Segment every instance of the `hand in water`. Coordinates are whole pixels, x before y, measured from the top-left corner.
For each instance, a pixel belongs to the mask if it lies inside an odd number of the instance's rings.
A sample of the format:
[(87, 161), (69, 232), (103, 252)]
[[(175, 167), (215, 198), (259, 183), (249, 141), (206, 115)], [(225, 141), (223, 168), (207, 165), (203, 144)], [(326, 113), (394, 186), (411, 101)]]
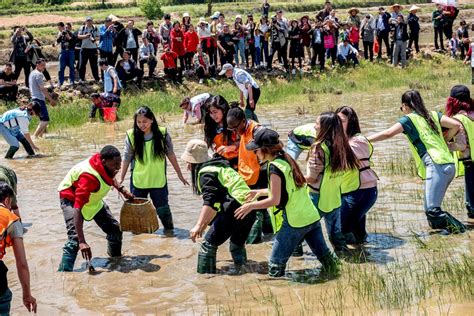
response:
[(79, 248), (82, 254), (82, 257), (87, 260), (91, 260), (92, 259), (92, 255), (90, 246), (86, 243), (80, 243), (79, 246)]

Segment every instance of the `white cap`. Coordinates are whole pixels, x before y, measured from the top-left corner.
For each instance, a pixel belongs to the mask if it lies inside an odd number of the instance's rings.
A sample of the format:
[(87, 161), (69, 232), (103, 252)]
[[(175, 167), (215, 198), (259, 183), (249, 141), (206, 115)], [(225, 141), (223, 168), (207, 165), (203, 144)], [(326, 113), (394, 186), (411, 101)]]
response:
[(186, 13), (183, 13), (183, 17), (190, 17), (189, 13), (188, 12), (184, 12)]
[(224, 75), (228, 70), (233, 70), (234, 68), (231, 63), (227, 63), (223, 65), (221, 71), (219, 73), (220, 76)]

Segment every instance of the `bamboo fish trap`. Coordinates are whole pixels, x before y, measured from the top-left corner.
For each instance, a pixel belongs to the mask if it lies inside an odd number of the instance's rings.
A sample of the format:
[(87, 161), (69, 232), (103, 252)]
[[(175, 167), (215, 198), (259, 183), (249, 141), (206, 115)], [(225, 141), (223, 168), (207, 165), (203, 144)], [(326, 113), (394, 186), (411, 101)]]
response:
[(156, 231), (159, 227), (156, 211), (152, 204), (148, 199), (144, 198), (136, 198), (132, 200), (125, 201), (122, 207), (120, 214), (120, 225), (122, 231), (129, 231), (135, 233), (152, 233)]

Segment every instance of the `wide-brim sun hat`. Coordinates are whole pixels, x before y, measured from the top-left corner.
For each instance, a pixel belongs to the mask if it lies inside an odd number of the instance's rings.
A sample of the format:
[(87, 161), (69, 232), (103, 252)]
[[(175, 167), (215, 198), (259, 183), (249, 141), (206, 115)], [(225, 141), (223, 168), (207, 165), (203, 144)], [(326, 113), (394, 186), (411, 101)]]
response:
[(112, 14), (111, 14), (106, 18), (110, 18), (112, 22), (116, 22), (121, 21), (119, 20), (121, 19), (116, 16)]
[(410, 12), (414, 11), (421, 10), (421, 8), (415, 5), (412, 5), (409, 9), (408, 11)]
[(205, 20), (205, 18), (204, 17), (200, 17), (199, 19), (199, 23), (197, 24), (204, 24), (202, 23), (207, 24), (209, 23)]
[(188, 163), (197, 164), (203, 163), (209, 160), (208, 149), (206, 142), (202, 140), (196, 139), (191, 139), (187, 144), (184, 152), (181, 156), (181, 159)]
[(397, 3), (396, 3), (391, 6), (391, 10), (393, 11), (395, 7), (400, 7), (398, 8), (403, 9), (403, 6)]
[(242, 18), (240, 14), (238, 14), (237, 16), (236, 14), (235, 20), (239, 18), (242, 20)]
[(189, 13), (188, 12), (184, 12), (186, 13), (183, 13), (183, 18), (186, 17), (190, 17)]
[(348, 10), (348, 14), (350, 14), (353, 12), (351, 11), (356, 11), (356, 15), (357, 14), (361, 11), (360, 10), (354, 7), (353, 7)]

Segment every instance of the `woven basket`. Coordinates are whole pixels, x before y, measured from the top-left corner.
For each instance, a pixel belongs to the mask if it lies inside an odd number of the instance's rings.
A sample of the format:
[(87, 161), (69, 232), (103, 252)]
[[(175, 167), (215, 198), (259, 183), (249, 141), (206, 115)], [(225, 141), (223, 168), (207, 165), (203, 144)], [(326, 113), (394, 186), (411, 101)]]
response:
[(152, 233), (156, 231), (159, 227), (156, 211), (152, 204), (148, 199), (144, 198), (136, 198), (130, 201), (125, 201), (122, 207), (120, 214), (120, 225), (122, 231), (129, 231), (135, 233)]

